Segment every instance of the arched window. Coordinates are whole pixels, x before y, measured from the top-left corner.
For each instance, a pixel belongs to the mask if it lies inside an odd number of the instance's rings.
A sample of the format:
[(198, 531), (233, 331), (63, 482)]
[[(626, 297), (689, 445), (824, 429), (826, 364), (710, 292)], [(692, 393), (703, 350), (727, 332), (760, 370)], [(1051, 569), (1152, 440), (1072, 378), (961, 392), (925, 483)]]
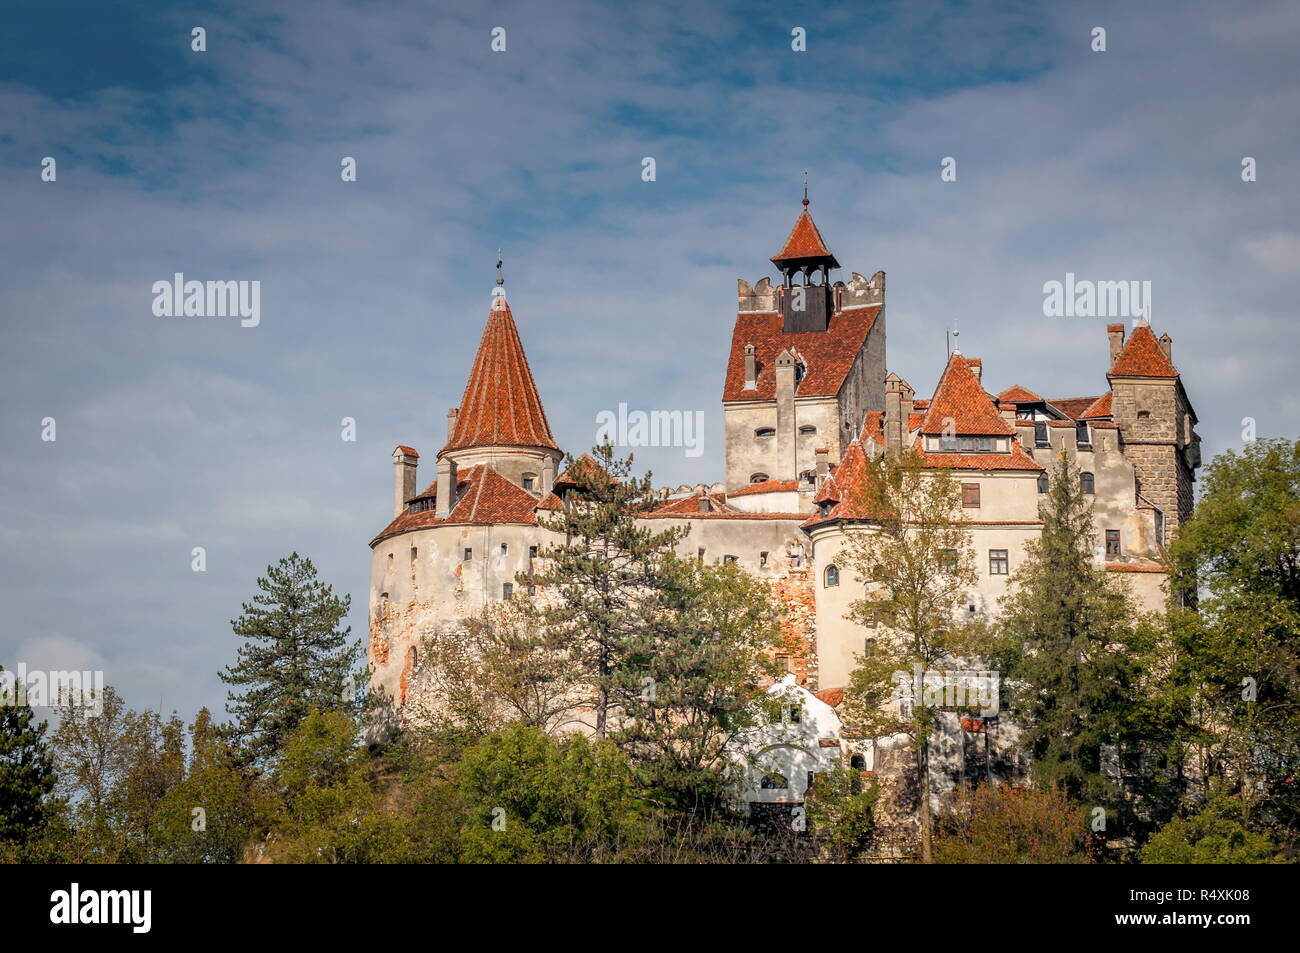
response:
[(850, 763), (850, 767), (854, 770), (865, 770), (865, 757), (860, 754), (855, 754), (851, 756)]
[(788, 781), (784, 776), (777, 772), (765, 773), (761, 780), (760, 785), (761, 789), (788, 789), (789, 786)]
[(755, 437), (770, 437), (775, 435), (775, 429), (771, 427), (764, 427), (755, 429)]
[(757, 473), (751, 474), (750, 479), (751, 484), (756, 483), (766, 482), (769, 478), (767, 474), (759, 472)]
[(839, 570), (836, 565), (832, 564), (826, 567), (825, 574), (825, 587), (839, 586)]
[(1042, 473), (1037, 480), (1037, 492), (1040, 494), (1044, 494), (1048, 493), (1049, 487), (1049, 479), (1046, 473)]
[(1095, 483), (1094, 474), (1090, 472), (1082, 472), (1080, 476), (1083, 493), (1092, 494), (1095, 492)]

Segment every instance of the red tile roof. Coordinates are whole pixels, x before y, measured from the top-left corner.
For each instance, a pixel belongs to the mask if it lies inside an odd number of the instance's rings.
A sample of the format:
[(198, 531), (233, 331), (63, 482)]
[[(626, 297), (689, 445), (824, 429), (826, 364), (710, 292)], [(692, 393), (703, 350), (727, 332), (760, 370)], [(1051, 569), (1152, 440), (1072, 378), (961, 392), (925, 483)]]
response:
[(1113, 393), (1109, 391), (1099, 397), (1087, 408), (1080, 414), (1080, 419), (1087, 419), (1107, 417), (1112, 416), (1113, 410)]
[(1166, 356), (1158, 341), (1148, 325), (1143, 324), (1136, 327), (1109, 372), (1111, 376), (1173, 378), (1178, 376), (1178, 372)]
[[(845, 696), (845, 691), (841, 689), (828, 689), (814, 693), (816, 698), (833, 708), (841, 704)], [(833, 743), (838, 745), (838, 741)]]
[(1044, 400), (1041, 396), (1019, 385), (1015, 385), (997, 395), (999, 401), (1016, 403), (1031, 402), (1040, 402)]
[[(579, 477), (589, 469), (593, 471), (593, 475), (605, 472), (602, 466), (588, 453), (583, 453), (557, 477), (554, 485), (558, 488), (576, 485)], [(605, 473), (608, 483), (616, 483), (617, 479)]]
[[(443, 517), (436, 516), (436, 508), (414, 513), (405, 512), (396, 517), (372, 540), (371, 545), (386, 537), (415, 529), (444, 524), (536, 524), (535, 511), (539, 505), (537, 498), (521, 488), (487, 465), (476, 465), (458, 473), (457, 501), (451, 513)], [(436, 481), (415, 499), (436, 498)]]
[(990, 453), (930, 453), (923, 450), (923, 438), (918, 437), (913, 447), (929, 467), (959, 470), (975, 470), (986, 471), (999, 470), (1040, 471), (1045, 469), (1036, 462), (1030, 454), (1024, 450), (1017, 439), (1011, 439), (1011, 450), (1010, 454)]
[[(845, 451), (843, 458), (823, 484), (815, 499), (820, 511), (804, 521), (805, 527), (836, 519), (871, 519), (870, 496), (867, 481), (869, 472), (867, 458), (860, 440), (854, 440)], [(827, 513), (822, 514), (819, 507), (827, 502), (833, 504)]]
[(418, 459), (420, 454), (414, 449), (405, 445), (398, 445), (394, 452), (400, 451), (404, 454)]
[[(650, 511), (650, 515), (659, 516), (677, 515), (682, 516), (696, 516), (708, 513), (728, 512), (724, 496), (720, 494), (709, 494), (705, 495), (695, 495), (667, 500), (657, 505)], [(704, 511), (699, 510), (700, 502), (704, 498), (708, 498), (711, 509)]]
[(461, 403), (453, 434), (443, 450), (495, 445), (536, 447), (558, 449), (552, 434), (508, 303), (503, 296), (496, 298), (490, 313)]
[[(806, 363), (806, 374), (796, 387), (797, 396), (833, 396), (837, 395), (880, 311), (879, 305), (834, 313), (829, 320), (827, 331), (783, 332), (783, 315), (773, 312), (743, 312), (738, 315), (734, 329), (723, 395), (723, 401), (770, 400), (776, 398), (775, 363), (782, 350), (793, 349)], [(745, 346), (754, 344), (757, 369), (756, 389), (745, 390)]]
[(752, 483), (740, 489), (730, 493), (728, 497), (733, 497), (752, 494), (787, 491), (797, 491), (799, 487), (799, 480), (782, 481), (778, 480), (767, 480), (756, 483)]
[(1053, 407), (1064, 413), (1073, 420), (1078, 420), (1100, 397), (1080, 397), (1078, 398), (1069, 398), (1051, 399), (1047, 402)]
[(792, 260), (816, 258), (833, 258), (810, 214), (805, 208), (798, 217), (782, 249), (769, 260), (775, 263)]
[(970, 361), (958, 353), (950, 355), (948, 364), (930, 401), (921, 429), (924, 434), (954, 433), (958, 435), (987, 436), (1014, 435), (1015, 429), (1003, 417), (970, 368)]

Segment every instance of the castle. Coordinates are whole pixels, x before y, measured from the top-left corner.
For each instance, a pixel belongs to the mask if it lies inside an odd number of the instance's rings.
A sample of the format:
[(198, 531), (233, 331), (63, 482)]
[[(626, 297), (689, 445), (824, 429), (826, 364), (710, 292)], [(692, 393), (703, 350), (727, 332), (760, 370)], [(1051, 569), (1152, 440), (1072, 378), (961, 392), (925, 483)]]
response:
[[(949, 469), (960, 484), (980, 576), (966, 609), (974, 617), (990, 615), (1042, 524), (1037, 509), (1050, 467), (1062, 452), (1074, 458), (1093, 503), (1097, 565), (1129, 576), (1139, 606), (1157, 610), (1165, 601), (1164, 545), (1191, 512), (1195, 471), (1200, 464), (1196, 417), (1171, 356), (1171, 337), (1157, 337), (1145, 321), (1107, 326), (1106, 390), (1086, 397), (1046, 397), (1017, 383), (994, 394), (983, 379), (983, 362), (954, 350), (928, 399), (886, 364), (885, 272), (832, 282), (831, 272), (840, 268), (809, 213), (808, 198), (781, 250), (771, 259), (781, 278), (738, 283), (738, 306), (722, 390), (725, 431), (725, 480), (675, 489), (644, 519), (691, 527), (679, 549), (706, 561), (730, 561), (770, 583), (785, 612), (785, 682), (834, 707), (871, 633), (844, 617), (863, 587), (840, 568), (841, 552), (857, 518), (854, 491), (869, 458), (910, 446), (932, 467)], [(566, 492), (561, 452), (551, 432), (500, 277), (460, 406), (448, 412), (446, 441), (436, 456), (436, 479), (418, 490), (419, 453), (407, 445), (394, 450), (393, 520), (374, 537), (369, 606), (369, 659), (373, 682), (400, 705), (406, 700), (424, 631), (513, 596), (518, 577), (550, 540), (536, 518)], [(999, 746), (990, 726), (953, 723), (953, 733), (984, 732), (985, 750)], [(865, 757), (844, 741), (844, 754)]]

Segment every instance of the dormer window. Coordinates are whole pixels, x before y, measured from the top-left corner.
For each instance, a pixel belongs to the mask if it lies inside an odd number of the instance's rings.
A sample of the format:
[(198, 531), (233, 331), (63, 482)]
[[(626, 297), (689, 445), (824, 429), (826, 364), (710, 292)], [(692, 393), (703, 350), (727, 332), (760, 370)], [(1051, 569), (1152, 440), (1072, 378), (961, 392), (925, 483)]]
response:
[(1081, 450), (1090, 447), (1090, 443), (1089, 428), (1087, 423), (1083, 421), (1076, 422), (1076, 443)]
[(755, 436), (760, 438), (765, 437), (770, 437), (775, 436), (775, 428), (769, 427), (763, 427), (755, 430)]
[(797, 384), (803, 380), (806, 374), (807, 369), (805, 364), (801, 362), (797, 362), (794, 367), (795, 379), (795, 383)]

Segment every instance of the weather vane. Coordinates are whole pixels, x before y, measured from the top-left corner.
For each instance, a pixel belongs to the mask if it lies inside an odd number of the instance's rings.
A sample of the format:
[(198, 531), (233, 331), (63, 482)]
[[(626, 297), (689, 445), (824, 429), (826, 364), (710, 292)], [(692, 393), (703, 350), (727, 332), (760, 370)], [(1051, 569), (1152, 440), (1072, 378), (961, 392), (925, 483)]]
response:
[(503, 260), (502, 251), (499, 247), (498, 252), (498, 260), (496, 263), (497, 274), (496, 283), (499, 287), (504, 285), (503, 268)]
[(804, 182), (804, 194), (802, 203), (805, 208), (809, 206), (808, 189), (808, 169), (803, 170)]

